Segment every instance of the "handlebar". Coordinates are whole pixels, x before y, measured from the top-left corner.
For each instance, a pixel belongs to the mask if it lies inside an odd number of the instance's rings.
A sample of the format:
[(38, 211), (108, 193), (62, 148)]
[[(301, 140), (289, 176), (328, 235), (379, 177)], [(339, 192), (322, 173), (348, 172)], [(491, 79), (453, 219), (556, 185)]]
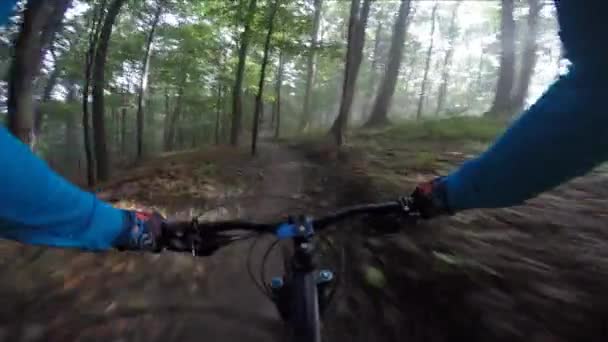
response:
[[(278, 234), (279, 227), (285, 223), (284, 221), (272, 223), (258, 223), (238, 220), (207, 222), (199, 222), (196, 218), (191, 221), (179, 221), (166, 223), (164, 233), (170, 236), (163, 236), (168, 249), (176, 251), (191, 251), (194, 255), (199, 254), (208, 255), (222, 246), (244, 238), (251, 237), (251, 235), (240, 236), (228, 233), (236, 231), (248, 231), (253, 233)], [(376, 215), (391, 214), (401, 214), (406, 216), (415, 215), (416, 211), (412, 209), (412, 198), (402, 198), (398, 200), (382, 203), (364, 204), (344, 208), (311, 221), (315, 230), (320, 230), (354, 216), (370, 214)]]

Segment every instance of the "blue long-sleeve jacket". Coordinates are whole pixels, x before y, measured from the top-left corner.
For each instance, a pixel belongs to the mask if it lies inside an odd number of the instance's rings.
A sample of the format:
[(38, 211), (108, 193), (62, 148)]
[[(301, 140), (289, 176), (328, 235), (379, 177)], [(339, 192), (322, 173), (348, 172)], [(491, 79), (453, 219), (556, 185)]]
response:
[(0, 127), (0, 236), (28, 243), (64, 247), (71, 247), (95, 250), (103, 250), (112, 247), (117, 238), (123, 230), (125, 215), (123, 211), (114, 208), (98, 199), (92, 194), (81, 190), (50, 170), (46, 164), (32, 153), (27, 146), (16, 139), (5, 128)]
[[(71, 247), (92, 250), (104, 250), (114, 246), (115, 242), (125, 229), (128, 220), (126, 213), (99, 200), (92, 194), (81, 190), (55, 173), (41, 160), (36, 157), (28, 148), (9, 133), (4, 127), (0, 127), (0, 237), (11, 239), (27, 243), (63, 247)], [(0, 25), (6, 23), (18, 0), (0, 0)]]
[[(573, 66), (570, 72), (552, 85), (545, 95), (505, 132), (490, 149), (477, 158), (466, 163), (445, 179), (448, 203), (453, 210), (474, 208), (507, 206), (517, 204), (570, 178), (581, 175), (608, 158), (608, 115), (604, 113), (608, 71), (608, 45), (603, 41), (608, 35), (608, 26), (603, 23), (602, 15), (606, 14), (608, 5), (604, 0), (556, 0), (561, 30), (561, 37)], [(29, 243), (99, 250), (110, 248), (124, 229), (125, 216), (121, 210), (115, 209), (86, 192), (80, 190), (53, 172), (26, 147), (8, 133), (4, 128), (0, 128), (0, 236)], [(0, 1), (0, 25), (5, 20), (15, 1)]]
[(608, 46), (604, 43), (608, 33), (608, 25), (604, 17), (608, 12), (608, 2), (604, 0), (556, 0), (561, 37), (567, 57), (573, 64), (568, 74), (562, 77), (497, 140), (490, 149), (477, 158), (466, 163), (445, 179), (448, 206), (453, 210), (510, 206), (518, 204), (571, 178), (582, 175), (600, 163), (608, 159), (608, 118), (606, 97), (608, 85)]

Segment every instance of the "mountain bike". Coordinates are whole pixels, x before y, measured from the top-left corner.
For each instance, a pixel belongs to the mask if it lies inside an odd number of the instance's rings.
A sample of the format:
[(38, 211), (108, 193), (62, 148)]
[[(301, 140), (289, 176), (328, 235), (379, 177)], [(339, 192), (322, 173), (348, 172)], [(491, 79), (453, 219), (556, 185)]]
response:
[[(186, 222), (169, 222), (166, 231), (171, 236), (163, 236), (167, 249), (180, 252), (188, 252), (195, 256), (209, 256), (219, 249), (232, 243), (264, 234), (274, 234), (277, 239), (268, 249), (263, 257), (260, 280), (256, 280), (248, 261), (248, 272), (257, 287), (274, 302), (282, 320), (286, 323), (290, 340), (296, 342), (321, 342), (321, 318), (334, 297), (338, 283), (336, 272), (329, 269), (319, 269), (316, 260), (319, 252), (316, 243), (319, 232), (346, 219), (363, 215), (378, 215), (397, 214), (415, 218), (418, 214), (412, 208), (410, 198), (402, 198), (392, 202), (360, 205), (344, 208), (331, 214), (315, 219), (308, 217), (289, 218), (286, 222), (268, 223), (258, 223), (242, 221), (199, 222), (197, 218)], [(290, 254), (286, 255), (284, 262), (284, 275), (273, 278), (269, 283), (264, 281), (266, 259), (278, 242), (285, 240), (293, 240)], [(329, 245), (335, 247), (332, 242), (325, 238)]]

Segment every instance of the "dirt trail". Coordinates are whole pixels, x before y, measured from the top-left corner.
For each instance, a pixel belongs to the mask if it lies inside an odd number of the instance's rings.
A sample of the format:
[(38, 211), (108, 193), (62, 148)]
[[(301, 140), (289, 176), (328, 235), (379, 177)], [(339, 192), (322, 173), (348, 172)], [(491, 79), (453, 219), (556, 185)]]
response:
[[(282, 326), (274, 306), (254, 285), (248, 276), (245, 263), (251, 240), (224, 249), (209, 259), (209, 278), (203, 300), (211, 307), (223, 308), (228, 311), (234, 311), (235, 319), (227, 319), (224, 314), (216, 316), (212, 314), (200, 320), (198, 330), (210, 341), (242, 342), (249, 341), (281, 341)], [(297, 201), (303, 186), (304, 177), (302, 166), (305, 162), (300, 156), (285, 148), (274, 145), (266, 144), (261, 146), (258, 158), (244, 176), (256, 179), (246, 194), (255, 194), (256, 201), (247, 200), (239, 202), (238, 198), (228, 206), (240, 209), (240, 216), (258, 220), (275, 220), (280, 216), (298, 208)], [(266, 246), (273, 240), (263, 238), (253, 255), (254, 265), (258, 266)], [(275, 255), (268, 263), (269, 274), (281, 275), (282, 269)], [(258, 272), (259, 267), (254, 267), (254, 272)]]
[[(501, 210), (464, 212), (454, 217), (406, 227), (406, 233), (379, 239), (340, 228), (332, 238), (346, 250), (347, 262), (338, 297), (325, 320), (324, 335), (327, 341), (496, 341), (605, 341), (608, 304), (604, 291), (608, 288), (608, 234), (605, 228), (608, 182), (605, 174), (591, 174), (537, 198), (525, 206)], [(272, 303), (258, 291), (248, 276), (246, 265), (249, 241), (230, 246), (208, 258), (195, 258), (184, 254), (96, 253), (40, 248), (0, 241), (0, 341), (239, 341), (282, 341), (283, 327)], [(205, 211), (205, 219), (243, 218), (262, 221), (275, 219), (286, 214), (305, 212), (314, 214), (357, 202), (387, 199), (407, 192), (414, 172), (383, 164), (379, 171), (405, 175), (395, 184), (370, 177), (370, 167), (359, 154), (305, 146), (292, 148), (264, 143), (255, 159), (240, 151), (219, 148), (165, 156), (138, 170), (133, 170), (106, 190), (117, 199), (128, 198), (145, 206), (166, 206), (168, 214), (188, 217)], [(269, 258), (268, 277), (282, 272), (277, 254)], [(270, 239), (261, 241), (252, 259), (259, 262)], [(362, 220), (345, 224), (352, 229), (363, 228)], [(374, 220), (368, 223), (384, 227), (395, 222)], [(411, 159), (387, 154), (387, 161)], [(375, 270), (376, 280), (369, 282), (370, 270)]]

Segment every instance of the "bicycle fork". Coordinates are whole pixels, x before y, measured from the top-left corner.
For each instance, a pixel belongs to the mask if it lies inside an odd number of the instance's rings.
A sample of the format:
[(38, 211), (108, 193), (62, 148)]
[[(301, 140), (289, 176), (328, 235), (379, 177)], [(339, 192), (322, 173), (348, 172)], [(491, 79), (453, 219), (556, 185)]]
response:
[[(276, 306), (282, 319), (285, 321), (289, 320), (289, 314), (291, 311), (292, 283), (293, 280), (287, 279), (284, 277), (273, 277), (269, 285), (272, 293), (272, 299)], [(323, 269), (325, 270), (320, 270), (314, 271), (318, 295), (318, 299), (319, 311), (322, 316), (325, 311), (330, 298), (330, 285), (334, 280), (334, 275), (332, 271)]]
[(273, 277), (269, 285), (272, 295), (272, 299), (276, 306), (283, 320), (286, 321), (290, 319), (290, 312), (292, 312), (292, 302), (297, 298), (310, 298), (310, 293), (295, 293), (303, 291), (304, 286), (297, 286), (294, 292), (294, 282), (301, 281), (312, 276), (316, 285), (319, 315), (322, 315), (325, 311), (331, 295), (330, 285), (334, 280), (334, 273), (330, 270), (325, 269), (319, 270), (316, 267), (316, 254), (314, 242), (314, 231), (310, 220), (302, 219), (298, 225), (296, 235), (293, 239), (294, 245), (294, 253), (286, 266), (285, 275), (278, 277)]

